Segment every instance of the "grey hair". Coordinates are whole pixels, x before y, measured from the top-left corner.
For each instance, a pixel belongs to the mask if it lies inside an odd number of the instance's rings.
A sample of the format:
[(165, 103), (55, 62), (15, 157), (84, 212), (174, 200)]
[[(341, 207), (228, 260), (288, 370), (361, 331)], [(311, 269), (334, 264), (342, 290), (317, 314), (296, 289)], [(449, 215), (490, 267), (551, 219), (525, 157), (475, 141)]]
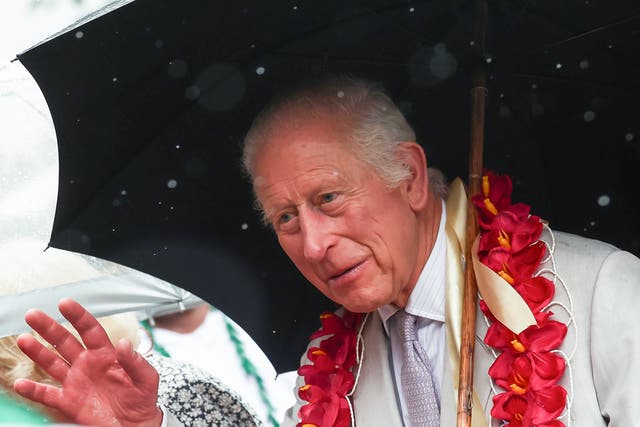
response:
[(410, 176), (410, 172), (396, 154), (399, 143), (416, 140), (415, 133), (403, 115), (380, 85), (364, 80), (341, 76), (326, 80), (316, 85), (304, 87), (278, 99), (259, 114), (253, 123), (244, 140), (243, 165), (246, 172), (253, 181), (257, 151), (271, 130), (285, 122), (306, 117), (316, 117), (323, 113), (334, 113), (336, 123), (345, 133), (357, 158), (373, 167), (384, 181), (391, 187), (395, 187), (403, 180)]

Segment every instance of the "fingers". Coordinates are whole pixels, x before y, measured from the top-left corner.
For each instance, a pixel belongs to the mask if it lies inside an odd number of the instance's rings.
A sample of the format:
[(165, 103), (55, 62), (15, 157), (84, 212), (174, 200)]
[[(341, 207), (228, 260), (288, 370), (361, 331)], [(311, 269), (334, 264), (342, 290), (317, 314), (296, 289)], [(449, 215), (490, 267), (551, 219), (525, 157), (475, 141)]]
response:
[(61, 300), (58, 307), (61, 313), (73, 326), (79, 334), (83, 342), (87, 349), (92, 349), (113, 348), (106, 332), (93, 315), (92, 315), (77, 302), (69, 298)]
[(14, 390), (20, 395), (30, 400), (40, 403), (53, 408), (60, 408), (60, 404), (62, 400), (62, 390), (54, 386), (39, 383), (25, 379), (18, 379), (14, 384)]
[(54, 347), (60, 355), (70, 362), (73, 362), (84, 349), (75, 337), (65, 328), (45, 313), (39, 310), (31, 309), (25, 315), (25, 320), (42, 338)]
[(117, 359), (122, 367), (129, 376), (133, 382), (140, 390), (147, 391), (153, 400), (154, 405), (159, 381), (159, 376), (156, 370), (138, 353), (134, 351), (130, 341), (123, 338), (118, 343), (116, 350)]
[(53, 378), (59, 382), (62, 382), (66, 376), (70, 366), (61, 358), (56, 354), (45, 347), (31, 335), (27, 334), (23, 334), (17, 338), (18, 347), (32, 360)]

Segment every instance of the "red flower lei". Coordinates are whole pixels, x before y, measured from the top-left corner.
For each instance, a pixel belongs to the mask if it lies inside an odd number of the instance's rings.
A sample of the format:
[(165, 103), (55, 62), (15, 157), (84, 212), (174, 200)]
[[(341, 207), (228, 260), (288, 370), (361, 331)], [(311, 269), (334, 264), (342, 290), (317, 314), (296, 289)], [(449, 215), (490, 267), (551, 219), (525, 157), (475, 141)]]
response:
[(486, 304), (482, 300), (479, 307), (491, 322), (485, 337), (485, 343), (501, 352), (488, 371), (495, 384), (505, 390), (493, 398), (492, 417), (506, 421), (505, 425), (513, 427), (530, 426), (560, 427), (565, 425), (558, 418), (565, 408), (567, 391), (557, 384), (564, 373), (566, 361), (554, 352), (561, 344), (567, 332), (566, 324), (550, 319), (553, 313), (543, 310), (555, 295), (555, 286), (549, 279), (536, 275), (546, 251), (546, 245), (539, 240), (543, 227), (539, 217), (530, 215), (530, 206), (523, 204), (511, 204), (512, 183), (508, 175), (499, 176), (487, 171), (482, 182), (483, 194), (475, 195), (472, 200), (477, 209), (480, 229), (480, 240), (478, 254), (479, 260), (497, 273), (517, 291), (533, 312), (537, 325), (531, 326), (516, 335), (495, 319)]
[[(521, 203), (511, 204), (512, 183), (508, 175), (499, 176), (489, 171), (483, 178), (483, 194), (475, 195), (472, 200), (477, 209), (480, 229), (479, 259), (514, 287), (531, 309), (538, 323), (516, 335), (496, 320), (485, 303), (480, 300), (480, 308), (491, 322), (484, 342), (501, 352), (487, 373), (504, 391), (493, 398), (492, 417), (506, 421), (505, 427), (565, 427), (558, 419), (565, 407), (567, 392), (557, 384), (564, 372), (565, 360), (554, 352), (561, 344), (567, 332), (567, 325), (551, 319), (552, 313), (543, 310), (554, 297), (555, 285), (543, 276), (536, 276), (547, 247), (539, 239), (543, 228), (539, 217), (530, 215), (530, 206)], [(332, 313), (323, 313), (320, 317), (322, 327), (311, 336), (311, 340), (331, 335), (316, 346), (309, 348), (307, 355), (312, 364), (299, 367), (298, 373), (306, 382), (298, 391), (299, 397), (309, 403), (302, 406), (298, 414), (301, 421), (296, 427), (349, 427), (352, 417), (349, 396), (355, 384), (355, 378), (352, 370), (357, 363), (356, 352), (358, 336), (356, 330), (361, 324), (364, 315), (346, 311), (342, 317)]]
[(348, 396), (351, 392), (355, 384), (355, 377), (352, 370), (357, 363), (356, 353), (358, 334), (356, 330), (360, 325), (364, 315), (345, 311), (342, 317), (332, 313), (323, 313), (320, 317), (322, 327), (311, 336), (310, 340), (331, 335), (320, 342), (319, 347), (310, 347), (306, 355), (313, 364), (301, 366), (297, 373), (305, 379), (305, 385), (299, 388), (298, 392), (300, 399), (310, 402), (301, 407), (298, 415), (301, 420), (296, 427), (322, 427), (326, 426), (347, 427), (351, 425), (351, 408)]

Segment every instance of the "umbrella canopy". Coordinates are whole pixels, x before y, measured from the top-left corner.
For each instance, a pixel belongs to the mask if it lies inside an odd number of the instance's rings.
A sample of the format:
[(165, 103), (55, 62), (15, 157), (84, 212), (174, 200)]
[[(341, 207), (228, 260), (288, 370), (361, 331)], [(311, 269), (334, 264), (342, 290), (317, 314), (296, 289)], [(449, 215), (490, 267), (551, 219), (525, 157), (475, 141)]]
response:
[(45, 243), (31, 237), (4, 241), (0, 246), (0, 257), (6, 262), (3, 266), (3, 274), (0, 280), (0, 293), (3, 308), (0, 314), (0, 337), (9, 336), (31, 331), (30, 327), (23, 321), (26, 310), (36, 307), (46, 312), (52, 317), (60, 321), (66, 322), (57, 309), (58, 300), (71, 296), (82, 304), (93, 314), (98, 317), (108, 316), (121, 313), (136, 313), (141, 319), (176, 312), (202, 304), (202, 300), (189, 292), (149, 275), (110, 262), (79, 254), (53, 248), (43, 251)]
[(478, 58), (473, 47), (471, 2), (385, 0), (316, 2), (311, 4), (248, 1), (237, 4), (219, 1), (138, 0), (118, 2), (18, 56), (43, 89), (58, 135), (60, 167), (58, 202), (50, 246), (85, 252), (139, 269), (188, 289), (222, 309), (254, 337), (280, 370), (293, 369), (321, 310), (333, 308), (295, 270), (252, 208), (251, 188), (240, 172), (241, 141), (255, 114), (270, 97), (301, 77), (331, 72), (347, 73), (383, 82), (415, 128), (431, 162), (450, 176), (464, 175), (467, 156), (470, 66), (481, 63), (488, 68), (489, 96), (486, 133), (486, 166), (512, 174), (516, 197), (527, 201), (555, 228), (601, 238), (636, 252), (640, 251), (637, 192), (639, 149), (638, 114), (638, 6), (632, 0), (606, 4), (506, 1), (491, 2), (486, 56)]

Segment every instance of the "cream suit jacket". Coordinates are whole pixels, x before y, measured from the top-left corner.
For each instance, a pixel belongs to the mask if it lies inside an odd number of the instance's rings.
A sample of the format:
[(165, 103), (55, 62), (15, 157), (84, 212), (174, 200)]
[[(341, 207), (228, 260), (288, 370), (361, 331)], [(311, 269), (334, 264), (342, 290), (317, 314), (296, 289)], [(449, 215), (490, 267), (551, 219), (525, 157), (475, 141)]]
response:
[[(556, 287), (556, 300), (569, 309), (573, 304), (573, 322), (559, 303), (552, 308), (557, 319), (569, 324), (568, 333), (561, 348), (567, 356), (574, 355), (560, 384), (564, 386), (572, 403), (570, 411), (560, 418), (567, 426), (588, 427), (613, 426), (640, 426), (640, 260), (632, 255), (607, 244), (568, 234), (555, 232), (555, 261), (557, 274), (563, 279), (568, 293), (559, 282)], [(389, 344), (377, 311), (369, 315), (363, 334), (365, 347), (361, 374), (353, 398), (356, 426), (361, 427), (402, 427), (403, 423), (395, 390), (389, 351)], [(474, 375), (474, 387), (479, 409), (474, 407), (473, 426), (499, 426), (499, 422), (490, 418), (493, 393), (487, 370), (495, 358), (482, 341), (487, 328), (484, 319), (478, 309)], [(456, 426), (457, 376), (450, 364), (445, 369), (442, 390), (441, 426)], [(306, 402), (298, 400), (295, 406), (288, 410), (282, 426), (296, 426), (299, 407)], [(450, 271), (460, 270), (461, 266), (447, 265), (447, 286), (454, 286), (450, 281)], [(458, 253), (447, 255), (448, 263), (462, 263)], [(543, 240), (553, 243), (551, 232), (544, 232)], [(455, 251), (456, 242), (449, 242), (448, 250)], [(447, 205), (447, 218), (454, 216)], [(298, 378), (297, 386), (303, 386), (303, 378)], [(308, 360), (303, 355), (302, 364), (309, 364)], [(454, 233), (450, 233), (448, 239), (455, 239)]]

